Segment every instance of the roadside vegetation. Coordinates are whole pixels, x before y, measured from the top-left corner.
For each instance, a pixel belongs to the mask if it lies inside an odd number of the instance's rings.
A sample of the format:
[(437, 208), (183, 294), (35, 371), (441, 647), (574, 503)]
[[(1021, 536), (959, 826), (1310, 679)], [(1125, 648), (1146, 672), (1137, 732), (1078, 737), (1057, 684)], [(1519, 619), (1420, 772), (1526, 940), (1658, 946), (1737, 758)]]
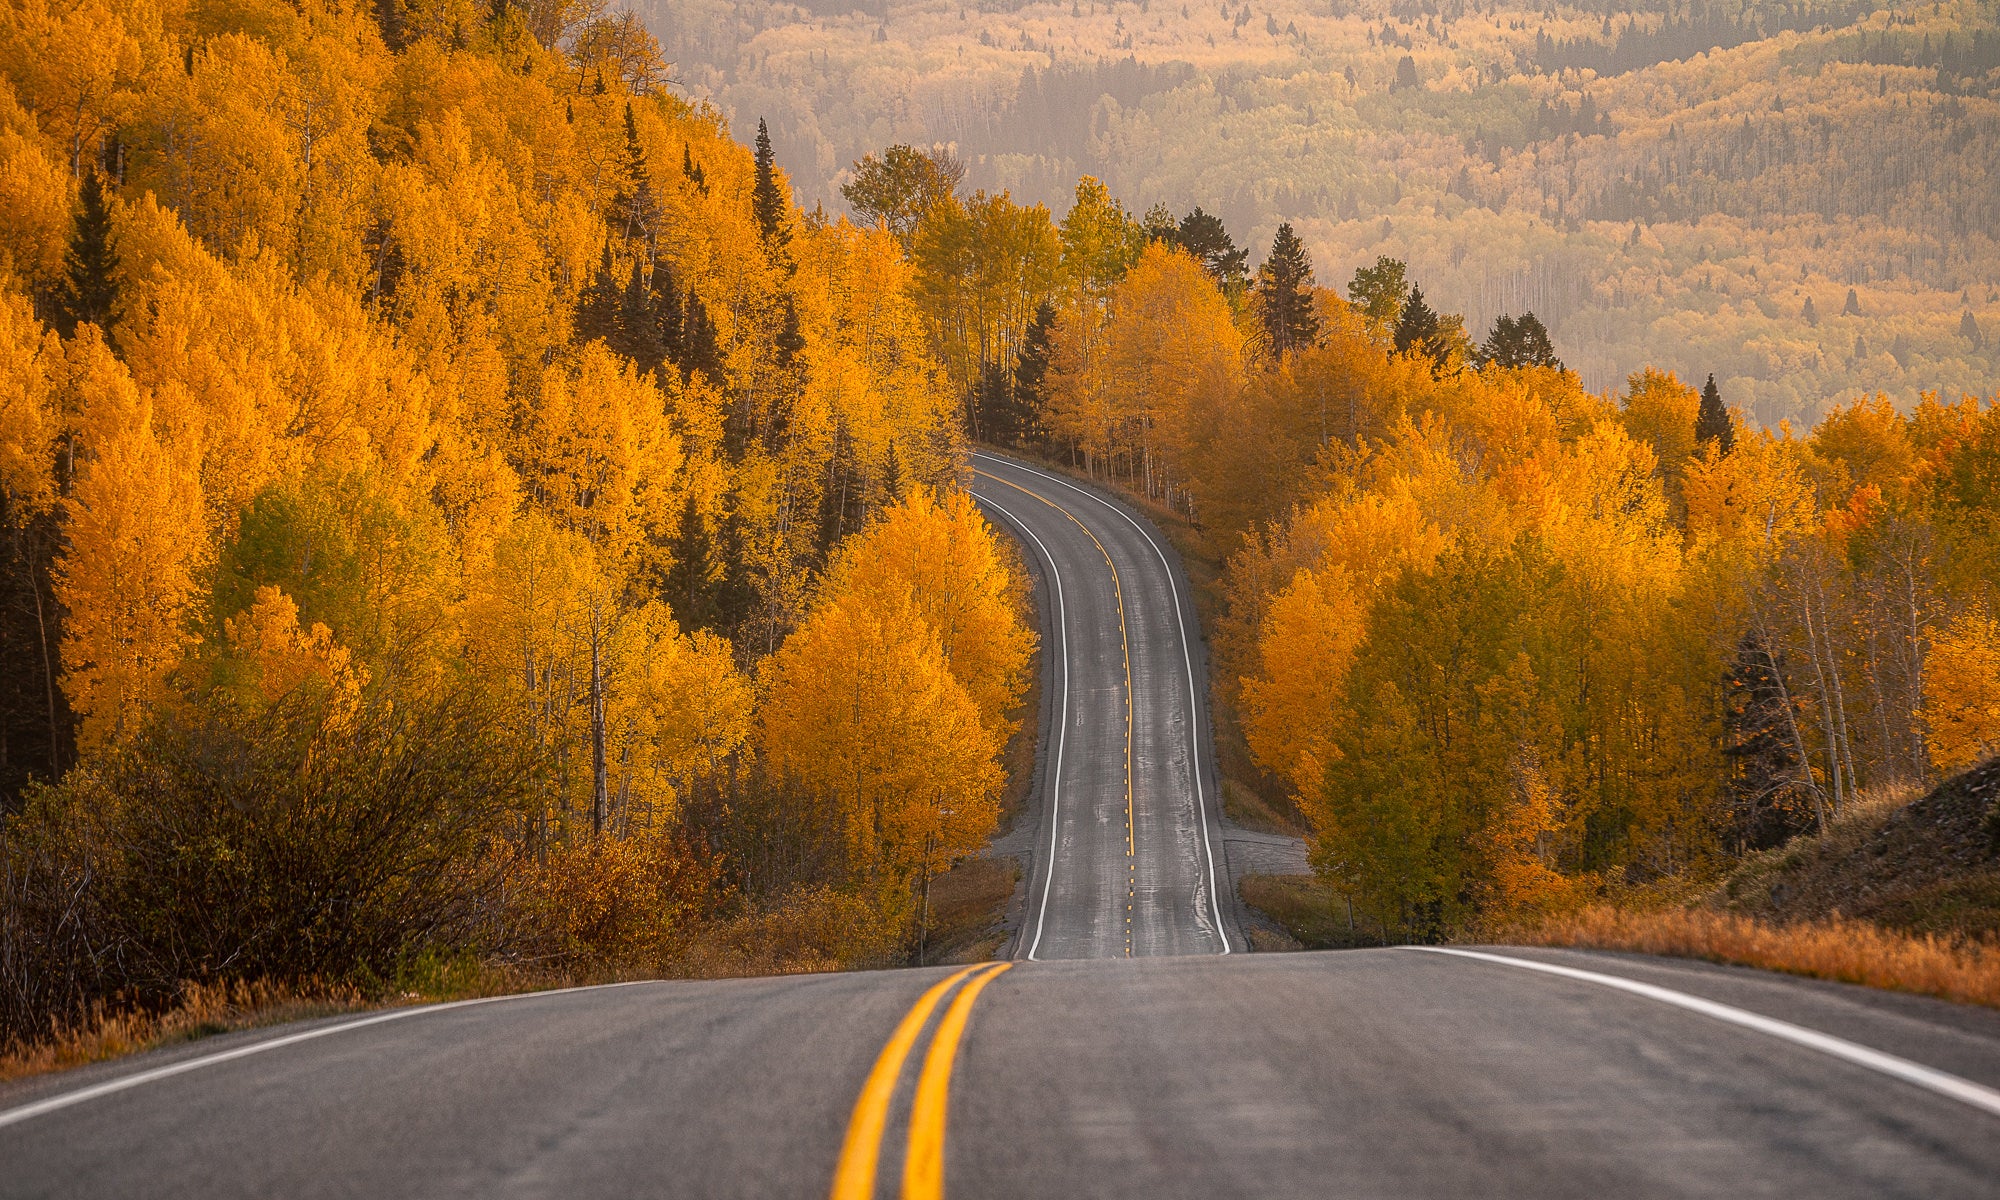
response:
[[(55, 1063), (276, 1014), (627, 977), (825, 969), (907, 962), (919, 952), (933, 880), (982, 849), (997, 825), (1035, 645), (1025, 574), (961, 489), (965, 434), (894, 234), (800, 211), (766, 137), (739, 143), (716, 112), (672, 95), (658, 46), (634, 19), (594, 7), (228, 4), (195, 7), (112, 1), (0, 9), (0, 1041), (15, 1063)], [(993, 888), (942, 889), (954, 923)]]

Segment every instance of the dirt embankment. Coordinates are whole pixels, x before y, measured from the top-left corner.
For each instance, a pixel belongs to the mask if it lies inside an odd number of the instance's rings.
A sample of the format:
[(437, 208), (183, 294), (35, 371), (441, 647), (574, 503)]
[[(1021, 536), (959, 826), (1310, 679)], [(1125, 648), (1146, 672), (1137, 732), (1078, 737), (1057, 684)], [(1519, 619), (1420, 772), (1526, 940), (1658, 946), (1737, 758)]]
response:
[(2000, 940), (2000, 757), (1948, 780), (1914, 803), (1866, 808), (1836, 823), (1824, 838), (1798, 837), (1787, 846), (1748, 861), (1732, 875), (1717, 899), (1726, 910), (1780, 925), (1817, 920), (1838, 914), (1908, 933), (1977, 941)]

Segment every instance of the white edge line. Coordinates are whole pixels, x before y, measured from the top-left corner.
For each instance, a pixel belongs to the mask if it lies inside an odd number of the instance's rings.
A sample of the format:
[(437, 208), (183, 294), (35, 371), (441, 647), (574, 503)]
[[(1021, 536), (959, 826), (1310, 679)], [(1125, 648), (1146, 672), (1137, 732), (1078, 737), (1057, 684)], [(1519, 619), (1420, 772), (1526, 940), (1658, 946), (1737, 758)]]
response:
[(0, 1129), (48, 1113), (165, 1078), (330, 1035), (410, 1017), (478, 1005), (631, 986), (659, 981), (639, 980), (618, 983), (520, 993), (396, 1009), (360, 1019), (294, 1033), (128, 1075), (0, 1112)]
[(1034, 541), (1047, 564), (1058, 604), (1058, 627), (1061, 650), (1063, 684), (1058, 719), (1058, 743), (1050, 773), (1050, 849), (1044, 873), (1044, 887), (1038, 910), (1035, 933), (1026, 956), (1029, 961), (1034, 960), (1042, 935), (1056, 862), (1059, 831), (1060, 791), (1068, 715), (1068, 697), (1070, 669), (1067, 647), (1066, 609), (1059, 569), (1051, 552), (1031, 528), (1014, 513), (990, 497), (975, 497), (983, 502), (991, 505)]
[(1228, 931), (1221, 911), (1205, 796), (1199, 747), (1199, 734), (1203, 711), (1197, 699), (1191, 656), (1175, 571), (1158, 543), (1149, 532), (1120, 507), (1088, 490), (1061, 478), (1017, 462), (976, 451), (974, 456), (1004, 463), (1063, 486), (1096, 502), (1121, 517), (1144, 537), (1156, 552), (1168, 576), (1189, 687), (1190, 707), (1189, 715), (1191, 750), (1190, 773), (1195, 785), (1198, 811), (1201, 815), (1203, 845), (1208, 866), (1211, 905), (1223, 956), (1232, 952)]
[(1431, 946), (1407, 946), (1402, 949), (1474, 959), (1563, 977), (1624, 991), (1796, 1044), (1914, 1085), (2000, 1117), (2000, 1092), (1954, 1075), (1818, 1031), (1677, 991), (1617, 976), (1486, 952)]

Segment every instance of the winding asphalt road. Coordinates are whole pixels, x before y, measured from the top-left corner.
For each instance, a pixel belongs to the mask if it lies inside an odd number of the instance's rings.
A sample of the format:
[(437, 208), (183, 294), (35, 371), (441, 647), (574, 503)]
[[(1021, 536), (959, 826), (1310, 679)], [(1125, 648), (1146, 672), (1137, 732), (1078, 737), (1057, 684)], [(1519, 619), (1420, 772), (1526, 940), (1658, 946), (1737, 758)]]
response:
[(340, 1017), (220, 1037), (0, 1088), (0, 1197), (937, 1197), (1303, 1197), (2000, 1196), (2000, 1012), (1676, 960), (1550, 950), (1395, 949), (1249, 956), (1228, 917), (1199, 687), (1200, 640), (1170, 555), (1141, 519), (1056, 477), (981, 455), (977, 494), (1037, 555), (1045, 621), (1045, 725), (1032, 906), (1010, 961), (985, 965), (731, 981), (639, 983)]

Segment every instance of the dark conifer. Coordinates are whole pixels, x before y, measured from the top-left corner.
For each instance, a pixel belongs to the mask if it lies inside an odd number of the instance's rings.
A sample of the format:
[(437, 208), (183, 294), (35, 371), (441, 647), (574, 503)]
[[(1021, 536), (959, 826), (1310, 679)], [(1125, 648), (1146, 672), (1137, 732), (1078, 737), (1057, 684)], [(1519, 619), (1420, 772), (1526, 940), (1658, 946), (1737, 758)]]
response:
[(628, 101), (624, 108), (625, 142), (618, 187), (613, 199), (612, 214), (622, 227), (623, 237), (628, 240), (651, 240), (657, 223), (658, 207), (643, 146), (639, 140), (632, 104)]
[(719, 562), (715, 540), (699, 510), (691, 489), (686, 496), (677, 529), (671, 543), (671, 565), (666, 574), (663, 590), (669, 608), (684, 630), (715, 629), (721, 617), (718, 591), (723, 579), (723, 564)]
[(86, 323), (108, 326), (116, 301), (116, 272), (119, 262), (110, 240), (111, 230), (107, 200), (100, 175), (94, 169), (85, 173), (75, 226), (64, 261), (65, 275), (58, 300), (57, 326), (65, 336), (73, 336), (77, 324)]
[(1051, 302), (1043, 301), (1039, 305), (1022, 339), (1015, 363), (1012, 392), (1018, 429), (1017, 438), (1023, 443), (1035, 440), (1037, 429), (1035, 415), (1041, 411), (1046, 399), (1046, 379), (1052, 347), (1052, 328), (1057, 315)]
[(1247, 285), (1247, 248), (1237, 248), (1219, 217), (1206, 213), (1198, 206), (1181, 220), (1175, 232), (1175, 242), (1202, 264), (1217, 284), (1227, 292), (1240, 293)]
[(1441, 323), (1437, 314), (1426, 302), (1420, 287), (1412, 286), (1401, 308), (1394, 333), (1394, 348), (1401, 353), (1421, 352), (1437, 362), (1442, 348), (1440, 342)]
[(1698, 441), (1704, 443), (1713, 441), (1717, 446), (1719, 455), (1727, 456), (1733, 449), (1733, 422), (1722, 400), (1712, 372), (1708, 377), (1701, 394), (1696, 430)]
[(1274, 359), (1281, 360), (1313, 344), (1319, 333), (1317, 316), (1313, 309), (1312, 290), (1314, 279), (1310, 257), (1288, 222), (1279, 226), (1269, 256), (1259, 269), (1257, 285), (1258, 306), (1266, 341)]
[(1517, 319), (1504, 314), (1497, 318), (1494, 327), (1474, 356), (1481, 365), (1489, 363), (1506, 368), (1517, 368), (1534, 366), (1562, 368), (1562, 364), (1556, 356), (1546, 329), (1531, 311)]
[(659, 369), (665, 358), (659, 335), (651, 292), (641, 264), (635, 260), (622, 298), (617, 326), (618, 337), (614, 349), (632, 359), (641, 371), (651, 372)]
[(684, 303), (669, 263), (665, 258), (656, 260), (649, 281), (651, 318), (654, 335), (658, 342), (662, 360), (679, 367), (683, 356)]
[(611, 244), (607, 241), (603, 249), (600, 263), (591, 280), (579, 297), (574, 324), (574, 341), (580, 345), (601, 339), (614, 344), (618, 339), (618, 328), (623, 299), (622, 292), (615, 278)]
[(777, 183), (774, 152), (765, 121), (760, 118), (755, 143), (755, 180), (752, 197), (753, 211), (766, 246), (774, 254), (782, 251), (790, 238), (785, 219), (787, 203)]
[(716, 329), (698, 295), (689, 290), (685, 303), (681, 342), (681, 358), (679, 364), (685, 374), (701, 371), (717, 388), (724, 386), (723, 370)]
[(692, 160), (690, 144), (684, 143), (683, 172), (684, 177), (703, 195), (707, 194), (708, 188), (704, 170)]

